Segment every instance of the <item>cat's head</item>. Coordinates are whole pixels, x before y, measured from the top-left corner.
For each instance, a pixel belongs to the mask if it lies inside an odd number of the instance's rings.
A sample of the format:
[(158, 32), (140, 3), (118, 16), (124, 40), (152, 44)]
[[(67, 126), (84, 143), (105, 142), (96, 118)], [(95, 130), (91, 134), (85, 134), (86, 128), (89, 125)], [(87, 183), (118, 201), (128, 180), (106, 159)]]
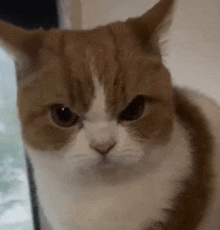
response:
[(30, 153), (38, 157), (47, 156), (51, 158), (58, 158), (74, 167), (88, 167), (108, 162), (123, 166), (132, 165), (144, 160), (153, 145), (165, 145), (169, 140), (173, 126), (174, 111), (172, 86), (169, 72), (163, 64), (160, 43), (160, 36), (169, 25), (171, 12), (173, 8), (174, 0), (162, 0), (140, 18), (131, 18), (124, 22), (117, 22), (91, 30), (83, 31), (72, 31), (53, 29), (48, 31), (40, 30), (31, 31), (19, 28), (4, 22), (0, 22), (0, 37), (3, 45), (15, 58), (16, 67), (18, 78), (18, 97), (17, 101), (23, 139)]

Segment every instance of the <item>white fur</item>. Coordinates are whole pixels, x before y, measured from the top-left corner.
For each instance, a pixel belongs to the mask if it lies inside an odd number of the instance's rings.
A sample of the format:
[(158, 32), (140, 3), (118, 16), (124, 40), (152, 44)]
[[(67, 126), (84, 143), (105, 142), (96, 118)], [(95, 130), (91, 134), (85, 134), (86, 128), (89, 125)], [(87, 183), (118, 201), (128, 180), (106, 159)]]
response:
[(94, 57), (88, 54), (87, 53), (87, 58), (90, 59), (90, 69), (95, 90), (95, 97), (89, 111), (86, 116), (87, 120), (92, 121), (97, 121), (99, 122), (107, 119), (108, 118), (105, 110), (106, 109), (105, 106), (106, 102), (105, 101), (105, 95), (103, 86), (102, 86), (98, 80), (98, 75), (97, 70), (95, 66), (95, 61)]
[(86, 132), (87, 138), (90, 143), (95, 143), (98, 145), (100, 144), (105, 145), (109, 143), (115, 142), (115, 138), (116, 132), (115, 134), (116, 126), (116, 121), (109, 121), (105, 106), (106, 102), (105, 101), (105, 95), (103, 86), (102, 86), (98, 80), (98, 75), (97, 71), (95, 67), (95, 63), (94, 56), (92, 56), (90, 51), (87, 51), (87, 58), (89, 59), (90, 63), (90, 70), (91, 72), (94, 85), (95, 91), (94, 99), (91, 106), (89, 112), (85, 115), (86, 118), (84, 122), (84, 125), (87, 131)]

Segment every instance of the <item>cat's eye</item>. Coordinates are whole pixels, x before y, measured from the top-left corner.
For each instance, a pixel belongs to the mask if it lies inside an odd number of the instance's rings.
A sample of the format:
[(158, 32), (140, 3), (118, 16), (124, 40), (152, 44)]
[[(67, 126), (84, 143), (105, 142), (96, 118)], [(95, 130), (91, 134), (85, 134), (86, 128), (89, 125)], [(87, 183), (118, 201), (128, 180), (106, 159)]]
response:
[(142, 95), (138, 95), (120, 114), (119, 116), (119, 120), (130, 121), (135, 120), (141, 117), (144, 112), (145, 102), (145, 100), (143, 96)]
[(74, 125), (78, 121), (79, 117), (79, 116), (70, 110), (70, 108), (63, 106), (65, 105), (59, 104), (55, 104), (51, 106), (51, 113), (53, 121), (58, 125), (64, 127), (70, 127)]

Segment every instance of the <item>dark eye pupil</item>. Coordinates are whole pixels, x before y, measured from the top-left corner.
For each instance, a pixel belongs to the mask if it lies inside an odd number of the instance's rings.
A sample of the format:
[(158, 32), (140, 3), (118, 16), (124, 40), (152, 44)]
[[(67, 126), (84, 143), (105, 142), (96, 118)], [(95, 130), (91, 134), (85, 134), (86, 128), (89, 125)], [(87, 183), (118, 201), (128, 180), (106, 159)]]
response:
[(55, 122), (56, 123), (61, 126), (65, 127), (69, 127), (75, 124), (77, 121), (79, 117), (74, 113), (67, 107), (62, 106), (64, 105), (56, 104), (58, 105), (53, 105), (51, 108), (52, 117)]
[(120, 120), (124, 120), (129, 121), (138, 119), (142, 115), (144, 111), (145, 101), (143, 96), (139, 95), (138, 95), (120, 114), (119, 117)]

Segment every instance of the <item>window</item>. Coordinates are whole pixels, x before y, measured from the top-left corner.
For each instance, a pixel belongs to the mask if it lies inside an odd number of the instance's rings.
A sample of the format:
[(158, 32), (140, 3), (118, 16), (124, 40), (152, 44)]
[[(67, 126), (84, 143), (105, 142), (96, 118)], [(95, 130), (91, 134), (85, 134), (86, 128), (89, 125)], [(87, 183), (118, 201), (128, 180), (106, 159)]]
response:
[(25, 156), (20, 134), (19, 123), (17, 118), (16, 105), (16, 81), (14, 64), (11, 58), (0, 48), (0, 229), (9, 230), (33, 230), (31, 207), (29, 189), (26, 167)]

